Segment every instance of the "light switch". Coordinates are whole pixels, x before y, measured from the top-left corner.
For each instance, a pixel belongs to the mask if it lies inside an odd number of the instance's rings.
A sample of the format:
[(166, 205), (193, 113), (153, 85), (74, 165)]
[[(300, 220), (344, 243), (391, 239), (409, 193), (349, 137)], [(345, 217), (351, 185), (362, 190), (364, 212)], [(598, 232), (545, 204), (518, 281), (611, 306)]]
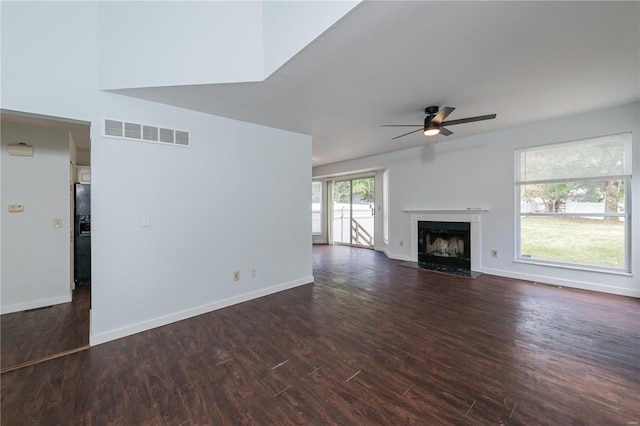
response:
[(8, 206), (8, 211), (11, 213), (15, 213), (24, 212), (24, 205), (22, 204), (12, 204)]
[(142, 221), (142, 227), (150, 227), (150, 216), (143, 216)]
[(54, 228), (61, 228), (62, 226), (62, 220), (60, 219), (55, 219), (54, 218), (53, 223)]

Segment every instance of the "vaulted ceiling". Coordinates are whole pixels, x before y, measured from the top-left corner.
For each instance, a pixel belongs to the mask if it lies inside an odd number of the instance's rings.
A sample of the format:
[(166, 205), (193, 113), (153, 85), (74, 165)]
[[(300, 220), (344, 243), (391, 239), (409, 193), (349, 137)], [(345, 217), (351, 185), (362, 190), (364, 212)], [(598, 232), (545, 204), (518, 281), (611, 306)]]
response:
[[(121, 94), (164, 103), (240, 120), (312, 135), (314, 166), (419, 146), (428, 143), (453, 140), (471, 135), (634, 102), (640, 100), (640, 2), (499, 2), (365, 1), (262, 82), (117, 90)], [(387, 123), (420, 124), (424, 117), (424, 108), (431, 105), (457, 107), (448, 119), (496, 113), (497, 119), (451, 127), (454, 134), (427, 139), (421, 132), (396, 140), (390, 139), (409, 130), (379, 127)]]

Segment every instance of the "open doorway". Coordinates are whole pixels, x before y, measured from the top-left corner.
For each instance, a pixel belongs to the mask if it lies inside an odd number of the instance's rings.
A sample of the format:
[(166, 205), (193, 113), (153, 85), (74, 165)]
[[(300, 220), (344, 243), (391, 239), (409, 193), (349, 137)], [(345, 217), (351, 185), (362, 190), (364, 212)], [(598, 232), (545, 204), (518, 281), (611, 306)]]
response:
[(371, 177), (334, 181), (333, 189), (332, 239), (334, 243), (369, 248), (373, 248), (375, 241), (375, 202), (374, 198), (375, 190), (375, 177)]
[(0, 110), (2, 137), (2, 205), (14, 207), (13, 211), (5, 207), (2, 211), (2, 279), (0, 285), (2, 296), (2, 310), (0, 339), (2, 340), (1, 371), (5, 372), (87, 348), (89, 343), (89, 314), (91, 299), (90, 286), (75, 286), (74, 243), (76, 227), (74, 208), (74, 185), (80, 179), (90, 179), (90, 122), (7, 110)]

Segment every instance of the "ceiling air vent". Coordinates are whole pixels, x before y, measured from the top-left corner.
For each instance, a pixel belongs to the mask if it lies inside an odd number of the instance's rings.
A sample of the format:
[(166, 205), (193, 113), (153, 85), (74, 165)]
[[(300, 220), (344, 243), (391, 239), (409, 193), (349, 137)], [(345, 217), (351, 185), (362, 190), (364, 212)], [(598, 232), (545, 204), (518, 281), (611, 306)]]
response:
[(107, 137), (157, 143), (168, 144), (180, 146), (191, 146), (190, 132), (186, 131), (166, 128), (157, 126), (120, 121), (116, 120), (104, 119), (103, 136)]

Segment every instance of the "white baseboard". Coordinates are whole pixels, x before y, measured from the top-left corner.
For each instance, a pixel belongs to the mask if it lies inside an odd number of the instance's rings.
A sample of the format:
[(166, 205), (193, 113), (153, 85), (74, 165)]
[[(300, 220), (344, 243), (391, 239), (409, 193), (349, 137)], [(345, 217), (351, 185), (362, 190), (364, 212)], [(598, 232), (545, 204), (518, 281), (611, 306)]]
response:
[(124, 327), (95, 334), (91, 331), (90, 335), (90, 346), (94, 346), (155, 328), (203, 314), (251, 300), (314, 282), (314, 276), (310, 276), (236, 296), (166, 315)]
[(383, 251), (387, 257), (395, 260), (408, 261), (413, 261), (413, 260), (410, 255), (404, 255), (391, 253), (385, 249), (381, 251)]
[(620, 287), (609, 286), (580, 281), (562, 279), (548, 276), (527, 274), (497, 269), (486, 268), (482, 268), (481, 272), (491, 275), (499, 276), (547, 284), (580, 289), (607, 293), (638, 298), (640, 298), (640, 290), (636, 289), (631, 289)]
[(72, 294), (48, 298), (41, 299), (20, 303), (9, 305), (4, 305), (0, 307), (0, 313), (5, 314), (23, 311), (25, 310), (41, 308), (64, 303), (68, 303), (72, 301)]
[[(547, 276), (526, 274), (497, 269), (485, 268), (481, 268), (480, 272), (492, 275), (524, 280), (529, 281), (580, 289), (607, 293), (638, 298), (640, 298), (640, 289), (633, 289), (603, 285), (573, 280), (568, 280)], [(386, 256), (392, 259), (406, 261), (413, 261), (409, 256), (390, 253), (386, 250), (382, 250)]]

